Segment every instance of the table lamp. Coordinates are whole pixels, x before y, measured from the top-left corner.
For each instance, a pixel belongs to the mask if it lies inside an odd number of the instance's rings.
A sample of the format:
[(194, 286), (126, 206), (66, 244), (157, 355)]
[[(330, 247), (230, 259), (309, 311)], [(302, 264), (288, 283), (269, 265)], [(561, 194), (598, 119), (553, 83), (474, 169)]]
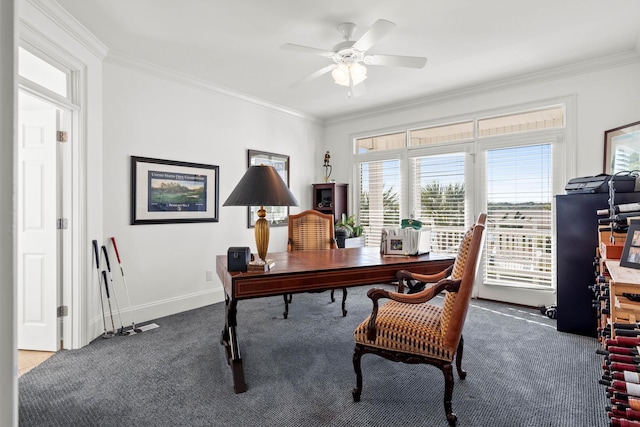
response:
[(298, 202), (274, 167), (270, 166), (260, 165), (250, 167), (222, 206), (260, 206), (258, 213), (258, 219), (255, 225), (255, 238), (258, 255), (261, 261), (266, 263), (266, 257), (269, 240), (269, 227), (264, 206), (298, 206)]

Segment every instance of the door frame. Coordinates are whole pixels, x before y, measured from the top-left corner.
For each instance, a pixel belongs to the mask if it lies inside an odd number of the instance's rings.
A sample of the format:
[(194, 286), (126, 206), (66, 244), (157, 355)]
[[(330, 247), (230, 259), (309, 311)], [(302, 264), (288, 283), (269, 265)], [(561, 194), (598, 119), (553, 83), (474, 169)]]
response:
[(61, 285), (62, 299), (61, 303), (69, 308), (67, 316), (62, 318), (63, 349), (76, 349), (86, 344), (87, 324), (87, 292), (81, 285), (86, 274), (85, 260), (86, 242), (86, 171), (84, 159), (86, 155), (86, 139), (84, 135), (86, 112), (82, 107), (85, 100), (86, 84), (85, 67), (83, 63), (27, 26), (21, 26), (18, 45), (31, 53), (48, 62), (68, 71), (68, 99), (24, 78), (17, 76), (18, 89), (50, 103), (59, 108), (70, 112), (69, 131), (69, 154), (68, 177), (70, 181), (63, 184), (68, 191), (69, 199), (66, 203), (69, 210), (66, 214), (69, 226), (66, 232), (70, 234), (69, 243), (63, 250), (63, 269), (67, 278)]

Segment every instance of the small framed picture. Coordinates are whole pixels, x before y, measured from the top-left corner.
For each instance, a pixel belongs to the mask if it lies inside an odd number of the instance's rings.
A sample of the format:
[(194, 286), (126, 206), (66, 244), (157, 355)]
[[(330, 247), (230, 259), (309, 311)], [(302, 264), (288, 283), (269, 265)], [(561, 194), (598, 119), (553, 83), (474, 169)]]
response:
[(620, 266), (640, 269), (640, 221), (632, 221), (628, 230), (620, 262)]

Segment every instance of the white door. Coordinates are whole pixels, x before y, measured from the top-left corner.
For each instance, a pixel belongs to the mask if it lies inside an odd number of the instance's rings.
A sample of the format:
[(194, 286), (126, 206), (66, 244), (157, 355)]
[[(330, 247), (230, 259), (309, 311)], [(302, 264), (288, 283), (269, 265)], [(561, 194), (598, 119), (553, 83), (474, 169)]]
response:
[(30, 350), (57, 351), (60, 343), (57, 316), (59, 277), (57, 254), (57, 234), (56, 217), (57, 203), (56, 134), (57, 112), (55, 107), (20, 91), (19, 98), (17, 233), (17, 250), (18, 348)]
[(553, 149), (557, 136), (519, 136), (517, 140), (486, 141), (481, 148), (477, 161), (482, 177), (477, 180), (484, 184), (479, 188), (487, 215), (487, 228), (485, 232), (484, 262), (480, 270), (481, 276), (476, 289), (478, 297), (532, 306), (544, 305), (549, 306), (555, 303), (554, 271), (555, 267), (553, 216), (552, 204), (554, 192)]

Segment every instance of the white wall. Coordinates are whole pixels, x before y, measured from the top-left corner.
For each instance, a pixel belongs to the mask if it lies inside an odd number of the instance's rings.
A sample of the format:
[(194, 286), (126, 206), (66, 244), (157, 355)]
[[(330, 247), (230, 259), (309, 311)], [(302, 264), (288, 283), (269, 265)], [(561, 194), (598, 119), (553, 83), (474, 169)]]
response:
[(15, 320), (16, 306), (14, 278), (15, 256), (14, 258), (13, 203), (6, 202), (14, 199), (13, 183), (14, 179), (14, 162), (15, 87), (14, 76), (15, 55), (14, 18), (14, 1), (1, 1), (0, 6), (0, 200), (6, 201), (0, 205), (0, 334), (1, 338), (0, 351), (0, 426), (17, 426), (17, 347)]
[[(243, 207), (222, 207), (223, 203), (247, 169), (247, 149), (256, 149), (290, 156), (290, 186), (301, 207), (290, 209), (293, 214), (311, 207), (311, 184), (318, 181), (311, 166), (323, 160), (314, 156), (322, 140), (322, 126), (306, 119), (271, 109), (185, 81), (153, 75), (134, 65), (107, 60), (104, 65), (104, 153), (103, 160), (104, 180), (103, 195), (104, 217), (104, 239), (115, 236), (121, 253), (136, 323), (223, 300), (222, 286), (215, 272), (215, 256), (225, 254), (230, 246), (248, 246), (256, 252), (253, 229), (247, 228), (247, 209)], [(218, 165), (220, 170), (219, 203), (219, 223), (130, 225), (130, 159), (131, 155), (171, 160)], [(269, 251), (286, 251), (287, 227), (272, 227)], [(214, 281), (205, 281), (207, 269), (214, 271)]]
[[(481, 87), (464, 95), (446, 98), (440, 101), (426, 102), (409, 107), (352, 117), (328, 123), (325, 130), (325, 148), (331, 151), (335, 179), (346, 183), (350, 178), (350, 168), (352, 156), (352, 136), (359, 133), (406, 127), (418, 123), (436, 123), (486, 110), (499, 109), (559, 97), (571, 96), (575, 99), (574, 128), (569, 131), (575, 141), (567, 141), (576, 147), (575, 159), (571, 160), (567, 167), (574, 170), (571, 177), (593, 175), (603, 173), (604, 134), (605, 130), (640, 120), (640, 59), (636, 53), (619, 58), (612, 58), (608, 61), (621, 64), (607, 69), (592, 63), (593, 72), (580, 71), (580, 66), (575, 66), (563, 73), (559, 72), (554, 74), (567, 76), (551, 78), (545, 72), (530, 80), (520, 79), (502, 88), (491, 85), (485, 90)], [(588, 63), (583, 67), (588, 70)]]

